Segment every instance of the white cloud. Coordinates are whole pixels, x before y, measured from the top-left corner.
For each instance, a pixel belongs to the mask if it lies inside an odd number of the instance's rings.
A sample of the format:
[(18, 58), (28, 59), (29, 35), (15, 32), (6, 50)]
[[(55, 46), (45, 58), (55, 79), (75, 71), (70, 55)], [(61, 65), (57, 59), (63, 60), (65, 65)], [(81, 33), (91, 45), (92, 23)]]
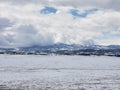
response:
[[(0, 20), (0, 24), (5, 22), (5, 26), (3, 27), (2, 25), (2, 32), (0, 32), (0, 46), (16, 46), (14, 47), (21, 46), (41, 45), (45, 45), (57, 43), (62, 43), (73, 44), (71, 43), (81, 44), (86, 40), (88, 40), (93, 39), (96, 43), (101, 44), (120, 44), (120, 36), (119, 38), (120, 32), (120, 12), (115, 9), (119, 9), (117, 8), (117, 5), (111, 9), (110, 7), (109, 9), (110, 2), (113, 0), (105, 0), (104, 4), (100, 1), (94, 0), (91, 2), (87, 0), (84, 0), (84, 3), (79, 1), (80, 0), (73, 1), (75, 2), (68, 0), (64, 1), (62, 0), (58, 1), (46, 0), (42, 0), (40, 4), (38, 4), (39, 0), (30, 0), (29, 2), (24, 0), (20, 1), (21, 0), (1, 0), (0, 7), (0, 18), (5, 18), (5, 20)], [(86, 9), (91, 9), (89, 8), (94, 7), (100, 9), (94, 13), (89, 15), (85, 18), (75, 18), (68, 12), (72, 9), (76, 8), (80, 11), (84, 11)], [(40, 14), (40, 10), (46, 5), (54, 7), (58, 9), (59, 13), (53, 14), (48, 14), (46, 15)], [(108, 33), (108, 35), (111, 35), (109, 38), (105, 38), (105, 36), (104, 32)], [(118, 41), (114, 41), (115, 39), (111, 38), (113, 34), (115, 36), (117, 33), (116, 39)], [(119, 3), (119, 1), (117, 1), (113, 3)], [(95, 5), (99, 4), (99, 7), (95, 6)], [(17, 4), (22, 3), (22, 6)], [(105, 10), (105, 4), (107, 8)], [(100, 40), (96, 40), (97, 37)], [(15, 4), (11, 4), (9, 3), (14, 3)], [(35, 3), (30, 3), (30, 2), (34, 2)], [(83, 4), (85, 3), (86, 5)]]
[(1, 33), (4, 29), (5, 30), (6, 27), (11, 27), (13, 23), (8, 19), (6, 18), (0, 18), (0, 31)]
[(54, 0), (0, 0), (0, 2), (4, 2), (14, 4), (18, 4), (18, 5), (22, 4), (20, 5), (32, 3), (33, 4), (39, 4), (40, 6), (40, 4), (44, 5), (48, 5), (61, 6), (65, 6), (63, 7), (67, 6), (79, 8), (78, 7), (80, 8), (81, 7), (94, 7), (110, 9), (119, 10), (120, 9), (119, 4), (120, 4), (120, 0), (103, 0), (105, 1), (97, 0), (86, 0), (82, 1), (78, 0), (56, 0), (58, 1)]

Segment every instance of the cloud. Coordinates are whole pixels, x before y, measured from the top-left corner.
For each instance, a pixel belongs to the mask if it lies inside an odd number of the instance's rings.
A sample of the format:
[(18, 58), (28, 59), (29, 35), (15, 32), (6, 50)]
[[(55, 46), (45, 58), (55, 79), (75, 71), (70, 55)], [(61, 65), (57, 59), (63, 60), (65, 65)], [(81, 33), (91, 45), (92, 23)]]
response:
[(60, 1), (52, 0), (0, 0), (0, 2), (4, 2), (14, 4), (20, 4), (18, 5), (22, 4), (20, 5), (26, 4), (30, 4), (28, 3), (35, 4), (41, 4), (45, 6), (46, 5), (62, 6), (64, 6), (66, 7), (67, 6), (79, 8), (78, 7), (80, 8), (81, 7), (95, 7), (99, 8), (110, 9), (119, 10), (120, 9), (119, 4), (120, 4), (120, 0), (104, 0), (104, 2), (103, 2), (99, 0), (86, 0), (82, 1), (78, 0), (58, 0)]
[(78, 0), (60, 0), (58, 1), (53, 1), (53, 3), (57, 4), (55, 5), (59, 5), (62, 6), (60, 5), (65, 6), (71, 6), (76, 8), (80, 8), (83, 7), (81, 8), (86, 7), (93, 7), (106, 9), (110, 9), (119, 10), (120, 9), (119, 4), (120, 4), (120, 0), (104, 0), (104, 2), (99, 0), (86, 0), (82, 1)]
[(13, 23), (9, 20), (10, 19), (0, 17), (0, 32), (4, 30), (2, 29), (8, 28), (6, 27), (11, 27)]
[[(116, 6), (112, 7), (114, 8), (109, 7), (109, 5), (111, 0), (105, 0), (104, 4), (101, 1), (93, 0), (91, 2), (87, 0), (83, 0), (85, 1), (81, 2), (78, 0), (74, 1), (70, 0), (62, 0), (58, 1), (48, 0), (29, 0), (29, 2), (26, 0), (21, 0), (23, 1), (17, 0), (1, 0), (0, 7), (0, 25), (1, 23), (0, 30), (0, 46), (3, 47), (3, 46), (14, 47), (28, 46), (37, 45), (48, 45), (56, 43), (77, 44), (82, 44), (87, 41), (89, 40), (93, 41), (98, 44), (105, 44), (103, 45), (110, 44), (120, 44), (120, 11), (116, 10), (119, 8)], [(72, 9), (76, 11), (71, 13), (70, 13)], [(81, 18), (75, 18), (72, 16), (76, 16)], [(116, 39), (118, 41), (113, 41)], [(97, 6), (95, 5), (100, 4)], [(115, 3), (118, 1), (114, 2)], [(106, 9), (105, 7), (106, 4)]]

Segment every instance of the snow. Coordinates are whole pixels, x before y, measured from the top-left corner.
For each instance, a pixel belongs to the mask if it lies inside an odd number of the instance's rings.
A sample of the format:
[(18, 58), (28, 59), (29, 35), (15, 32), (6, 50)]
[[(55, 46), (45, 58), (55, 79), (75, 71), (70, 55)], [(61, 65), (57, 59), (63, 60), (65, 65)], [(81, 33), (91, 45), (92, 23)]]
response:
[(117, 57), (96, 56), (51, 56), (23, 55), (0, 55), (0, 88), (18, 89), (25, 90), (120, 90), (120, 59)]

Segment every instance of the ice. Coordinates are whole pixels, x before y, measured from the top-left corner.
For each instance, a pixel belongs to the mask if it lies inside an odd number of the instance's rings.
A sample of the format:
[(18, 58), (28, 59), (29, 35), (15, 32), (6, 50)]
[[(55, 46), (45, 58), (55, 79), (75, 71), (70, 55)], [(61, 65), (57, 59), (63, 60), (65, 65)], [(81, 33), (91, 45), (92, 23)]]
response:
[(54, 56), (26, 55), (0, 55), (0, 88), (2, 88), (2, 90), (6, 90), (4, 89), (7, 88), (14, 90), (18, 89), (23, 90), (120, 90), (120, 58), (116, 57), (98, 56)]

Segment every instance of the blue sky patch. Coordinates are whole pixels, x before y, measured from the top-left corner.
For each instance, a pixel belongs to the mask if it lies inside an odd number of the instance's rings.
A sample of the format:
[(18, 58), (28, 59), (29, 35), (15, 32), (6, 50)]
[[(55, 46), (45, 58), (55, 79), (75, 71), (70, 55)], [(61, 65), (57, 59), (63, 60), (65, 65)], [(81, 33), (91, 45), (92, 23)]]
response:
[(57, 11), (58, 10), (52, 7), (47, 7), (47, 6), (43, 8), (40, 12), (42, 14), (55, 14)]
[(104, 37), (102, 38), (107, 38), (116, 37), (120, 37), (120, 34), (112, 34), (108, 32), (103, 32)]
[(84, 18), (88, 16), (88, 15), (93, 13), (99, 9), (92, 9), (86, 10), (82, 13), (81, 13), (77, 10), (76, 9), (72, 9), (70, 12), (73, 16), (77, 17), (81, 17)]

